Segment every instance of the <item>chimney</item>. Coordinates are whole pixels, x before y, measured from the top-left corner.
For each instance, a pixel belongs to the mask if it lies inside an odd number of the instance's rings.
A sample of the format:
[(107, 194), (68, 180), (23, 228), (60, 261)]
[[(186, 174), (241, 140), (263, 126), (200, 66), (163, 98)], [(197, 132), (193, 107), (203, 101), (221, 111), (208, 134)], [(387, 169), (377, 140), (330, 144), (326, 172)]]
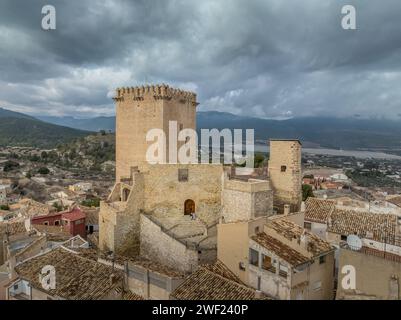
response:
[(285, 204), (284, 207), (284, 215), (286, 216), (290, 214), (290, 205), (289, 204)]
[(308, 248), (309, 238), (309, 236), (305, 230), (304, 230), (300, 238), (300, 241), (301, 243), (304, 247), (306, 249)]
[(117, 277), (113, 272), (109, 277), (110, 283), (112, 286), (115, 282), (116, 284)]

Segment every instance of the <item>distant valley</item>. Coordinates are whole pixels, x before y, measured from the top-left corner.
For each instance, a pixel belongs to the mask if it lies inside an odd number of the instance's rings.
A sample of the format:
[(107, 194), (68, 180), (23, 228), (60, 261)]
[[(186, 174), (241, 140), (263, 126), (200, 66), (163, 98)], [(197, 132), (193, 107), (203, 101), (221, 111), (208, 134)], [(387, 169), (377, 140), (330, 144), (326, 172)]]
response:
[[(395, 154), (401, 154), (401, 121), (378, 119), (370, 120), (351, 118), (344, 119), (336, 118), (314, 117), (296, 118), (285, 120), (274, 120), (240, 116), (228, 113), (212, 111), (210, 112), (197, 112), (197, 127), (207, 129), (216, 128), (220, 130), (224, 128), (235, 129), (246, 129), (253, 128), (255, 132), (255, 139), (263, 142), (271, 138), (294, 139), (299, 139), (303, 142), (304, 147), (342, 149), (347, 150), (365, 150), (382, 151)], [(44, 121), (81, 130), (93, 131), (106, 130), (115, 131), (115, 117), (98, 117), (90, 119), (78, 119), (71, 117), (52, 117), (44, 116), (38, 118)]]
[[(284, 120), (276, 120), (239, 116), (227, 113), (212, 111), (211, 112), (197, 112), (197, 124), (198, 130), (216, 128), (220, 130), (224, 128), (235, 129), (255, 129), (255, 141), (263, 144), (271, 138), (292, 139), (301, 139), (305, 148), (325, 148), (351, 150), (364, 150), (379, 151), (401, 155), (401, 120), (390, 121), (382, 119), (368, 120), (352, 118), (343, 119), (337, 118), (314, 117), (296, 118)], [(115, 132), (115, 116), (82, 119), (73, 117), (32, 116), (0, 108), (0, 145), (32, 146), (39, 147), (53, 147), (102, 130)]]

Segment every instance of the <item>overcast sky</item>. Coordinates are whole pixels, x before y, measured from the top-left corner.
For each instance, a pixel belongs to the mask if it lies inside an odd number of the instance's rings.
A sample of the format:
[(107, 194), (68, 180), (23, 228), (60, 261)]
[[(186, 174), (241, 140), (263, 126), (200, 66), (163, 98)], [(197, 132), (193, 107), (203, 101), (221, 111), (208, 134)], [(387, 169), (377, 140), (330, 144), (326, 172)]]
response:
[[(117, 86), (133, 86), (148, 83), (164, 83), (195, 91), (198, 95), (200, 111), (214, 110), (259, 117), (276, 118), (318, 115), (401, 118), (401, 0), (347, 0), (248, 0), (193, 1), (189, 0), (145, 0), (141, 1), (113, 0), (98, 1), (88, 0), (73, 1), (69, 0), (0, 0), (0, 106), (17, 111), (40, 115), (71, 115), (83, 117), (114, 114), (113, 91)], [(57, 17), (57, 30), (45, 31), (41, 29), (42, 7), (45, 3), (55, 5)], [(357, 15), (357, 30), (344, 30), (341, 26), (341, 7), (346, 4), (355, 5)]]

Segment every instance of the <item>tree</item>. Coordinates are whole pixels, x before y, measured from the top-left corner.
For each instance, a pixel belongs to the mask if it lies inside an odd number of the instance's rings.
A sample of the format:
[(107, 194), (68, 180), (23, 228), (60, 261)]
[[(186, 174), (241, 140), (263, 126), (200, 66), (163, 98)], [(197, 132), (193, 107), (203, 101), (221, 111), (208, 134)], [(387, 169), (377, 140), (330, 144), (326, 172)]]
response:
[(90, 198), (92, 199), (87, 199), (82, 201), (81, 204), (82, 206), (91, 207), (99, 207), (100, 205), (100, 199), (98, 198)]
[(35, 154), (31, 156), (30, 155), (29, 160), (33, 162), (37, 162), (40, 161), (40, 157), (37, 155)]
[(5, 172), (12, 171), (12, 170), (17, 168), (19, 167), (19, 163), (14, 161), (13, 161), (9, 160), (11, 161), (6, 161), (4, 165), (3, 171)]
[(7, 204), (5, 205), (0, 205), (0, 210), (10, 210), (10, 208)]
[(302, 187), (302, 195), (303, 201), (305, 201), (310, 197), (314, 197), (312, 186), (308, 184), (303, 184)]
[(42, 167), (38, 169), (38, 173), (41, 174), (46, 175), (50, 173), (50, 170), (46, 167)]
[(265, 159), (263, 155), (259, 153), (257, 153), (256, 155), (255, 153), (254, 160), (254, 166), (255, 168), (262, 167), (263, 165), (263, 163)]
[(58, 212), (62, 211), (64, 208), (62, 205), (56, 202), (55, 203), (54, 201), (53, 206), (57, 211)]

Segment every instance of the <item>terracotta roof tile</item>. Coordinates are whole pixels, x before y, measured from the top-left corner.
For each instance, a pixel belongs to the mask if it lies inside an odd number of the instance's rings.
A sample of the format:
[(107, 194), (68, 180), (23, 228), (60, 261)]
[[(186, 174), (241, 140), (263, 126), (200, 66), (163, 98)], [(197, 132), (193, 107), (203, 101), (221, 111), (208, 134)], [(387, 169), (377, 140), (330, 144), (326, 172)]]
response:
[(279, 234), (283, 236), (290, 241), (297, 239), (299, 242), (303, 235), (308, 237), (308, 242), (309, 244), (307, 249), (310, 253), (312, 257), (320, 255), (334, 249), (330, 244), (330, 243), (322, 239), (318, 236), (308, 231), (297, 224), (285, 218), (282, 217), (274, 219), (268, 221), (268, 227), (273, 229)]
[(330, 215), (335, 208), (335, 204), (333, 201), (329, 200), (319, 199), (311, 197), (310, 197), (306, 200), (305, 205), (306, 208), (305, 213), (305, 220), (308, 221), (320, 223), (326, 223)]
[[(70, 300), (96, 300), (104, 297), (114, 288), (121, 283), (123, 276), (121, 272), (103, 264), (85, 258), (62, 247), (60, 247), (45, 254), (26, 260), (14, 268), (19, 277), (29, 281), (33, 287), (41, 289), (42, 287), (39, 281), (39, 275), (43, 267), (50, 264), (56, 268), (56, 289), (47, 291), (52, 296), (58, 296)], [(109, 276), (114, 273), (116, 279), (112, 282)]]
[(0, 222), (0, 234), (6, 233), (10, 236), (12, 236), (18, 234), (27, 233), (27, 231), (25, 227), (25, 222), (23, 221), (19, 221), (15, 222)]
[(251, 237), (251, 239), (263, 247), (272, 252), (279, 257), (288, 263), (293, 266), (297, 266), (305, 263), (311, 260), (310, 258), (306, 256), (294, 249), (285, 244), (279, 240), (263, 232)]
[[(171, 277), (176, 278), (182, 278), (186, 275), (184, 273), (171, 268), (164, 265), (147, 259), (142, 257), (127, 257), (115, 254), (114, 257), (114, 262), (119, 265), (123, 265), (127, 261), (130, 265), (139, 266), (149, 270), (150, 271)], [(110, 257), (103, 253), (94, 249), (88, 248), (81, 248), (77, 249), (73, 249), (81, 255), (87, 258), (97, 261), (99, 258), (107, 261), (111, 262)]]
[[(232, 280), (230, 275), (228, 279), (219, 274), (210, 270), (216, 270), (221, 271), (221, 266), (208, 266), (210, 267), (200, 266), (197, 270), (186, 278), (182, 284), (181, 284), (172, 292), (171, 297), (178, 300), (251, 300), (256, 299), (256, 291), (251, 288)], [(264, 295), (261, 299), (267, 299)]]
[(364, 238), (369, 238), (381, 242), (392, 243), (394, 244), (396, 240), (397, 216), (389, 214), (379, 214), (347, 210), (336, 209), (331, 215), (328, 224), (328, 231), (331, 232), (343, 235), (355, 234)]

